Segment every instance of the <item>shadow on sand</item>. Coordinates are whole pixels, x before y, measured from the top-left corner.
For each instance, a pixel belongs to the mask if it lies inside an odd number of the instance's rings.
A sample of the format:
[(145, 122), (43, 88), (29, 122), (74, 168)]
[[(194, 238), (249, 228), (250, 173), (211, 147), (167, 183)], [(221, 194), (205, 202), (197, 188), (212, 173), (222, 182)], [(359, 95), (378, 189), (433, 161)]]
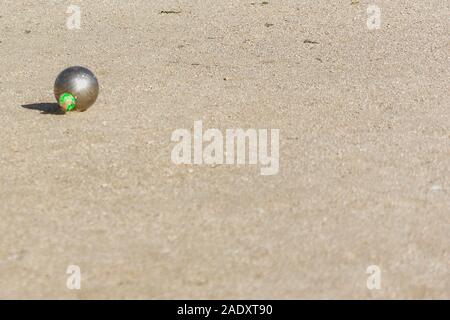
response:
[(42, 114), (63, 115), (64, 113), (60, 108), (58, 104), (56, 103), (35, 103), (31, 104), (25, 104), (21, 106), (23, 108), (33, 110), (38, 110)]

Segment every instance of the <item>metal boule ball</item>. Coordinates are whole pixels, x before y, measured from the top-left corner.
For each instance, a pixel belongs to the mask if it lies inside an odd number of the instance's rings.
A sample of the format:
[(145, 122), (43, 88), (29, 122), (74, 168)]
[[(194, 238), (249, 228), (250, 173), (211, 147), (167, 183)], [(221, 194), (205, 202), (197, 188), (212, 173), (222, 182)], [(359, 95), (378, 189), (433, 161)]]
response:
[(62, 71), (57, 77), (54, 86), (54, 94), (57, 101), (63, 111), (72, 111), (70, 110), (84, 111), (94, 104), (98, 96), (99, 90), (99, 86), (97, 78), (89, 69), (79, 66), (73, 66)]

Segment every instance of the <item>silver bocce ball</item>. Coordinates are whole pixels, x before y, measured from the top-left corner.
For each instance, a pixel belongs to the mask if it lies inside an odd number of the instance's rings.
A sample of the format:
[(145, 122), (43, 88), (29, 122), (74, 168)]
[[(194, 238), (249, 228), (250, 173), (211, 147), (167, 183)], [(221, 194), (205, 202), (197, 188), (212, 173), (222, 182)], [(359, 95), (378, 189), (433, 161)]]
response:
[(79, 66), (74, 66), (66, 69), (61, 72), (56, 79), (54, 86), (54, 95), (59, 104), (64, 111), (69, 111), (73, 109), (79, 111), (84, 111), (94, 104), (98, 96), (99, 88), (98, 80), (92, 72), (86, 68)]

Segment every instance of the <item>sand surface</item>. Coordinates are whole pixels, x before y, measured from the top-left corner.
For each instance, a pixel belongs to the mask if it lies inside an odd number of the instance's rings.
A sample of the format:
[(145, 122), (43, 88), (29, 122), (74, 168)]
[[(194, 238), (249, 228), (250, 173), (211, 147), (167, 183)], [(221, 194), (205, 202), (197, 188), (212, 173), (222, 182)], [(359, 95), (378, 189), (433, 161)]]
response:
[[(1, 0), (0, 17), (0, 298), (215, 298), (450, 298), (450, 189), (449, 4), (448, 0), (343, 1), (210, 1), (78, 0), (81, 11), (81, 29), (69, 30), (66, 26), (68, 1), (45, 0)], [(280, 128), (280, 172), (274, 176), (261, 176), (256, 165), (199, 166), (177, 165), (171, 161), (171, 133), (178, 128), (191, 129), (198, 119), (208, 128)], [(71, 65), (85, 65), (96, 73), (102, 88), (97, 103), (86, 112), (61, 115), (53, 113), (53, 82), (60, 71)], [(82, 275), (81, 290), (69, 290), (66, 286), (68, 265), (79, 265)], [(373, 3), (382, 9), (380, 30), (368, 30), (366, 8)], [(377, 264), (382, 273), (380, 290), (368, 290), (366, 267)]]

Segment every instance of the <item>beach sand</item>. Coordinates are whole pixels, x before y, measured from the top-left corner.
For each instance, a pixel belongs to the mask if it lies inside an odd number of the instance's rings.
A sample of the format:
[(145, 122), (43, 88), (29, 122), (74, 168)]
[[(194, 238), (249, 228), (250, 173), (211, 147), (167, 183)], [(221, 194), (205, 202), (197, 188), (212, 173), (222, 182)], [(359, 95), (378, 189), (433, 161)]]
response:
[[(450, 193), (449, 2), (444, 0), (311, 1), (157, 1), (79, 0), (81, 29), (67, 29), (69, 1), (35, 0), (1, 0), (0, 25), (0, 298), (129, 299), (203, 298), (207, 299), (396, 298), (450, 298)], [(280, 129), (280, 173), (264, 177), (256, 165), (175, 165), (171, 160), (173, 130), (190, 129), (201, 119), (205, 128)], [(60, 71), (71, 65), (85, 65), (97, 75), (101, 88), (97, 103), (86, 112), (54, 113), (53, 82)], [(71, 290), (66, 287), (68, 265), (81, 267), (81, 290)], [(381, 9), (381, 28), (369, 30), (367, 7), (373, 3)], [(381, 272), (380, 289), (369, 290), (367, 267), (377, 265)]]

